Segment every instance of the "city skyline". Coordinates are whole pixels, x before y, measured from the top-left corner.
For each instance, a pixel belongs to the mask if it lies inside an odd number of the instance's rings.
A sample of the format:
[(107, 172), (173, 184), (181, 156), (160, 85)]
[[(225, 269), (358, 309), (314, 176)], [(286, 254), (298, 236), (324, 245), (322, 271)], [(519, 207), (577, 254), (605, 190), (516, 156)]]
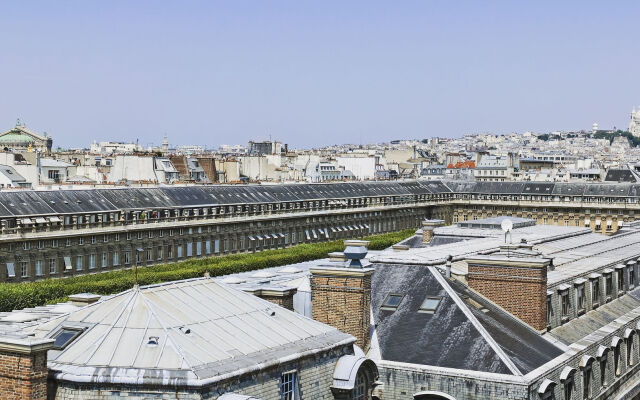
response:
[(0, 49), (11, 61), (0, 65), (6, 95), (0, 102), (0, 119), (7, 130), (18, 117), (37, 132), (47, 132), (55, 138), (54, 146), (85, 147), (94, 139), (159, 143), (166, 134), (172, 143), (215, 146), (271, 138), (296, 147), (316, 147), (339, 143), (373, 143), (405, 138), (458, 137), (470, 133), (548, 132), (558, 130), (589, 129), (595, 121), (602, 129), (627, 128), (631, 108), (640, 104), (640, 80), (637, 73), (640, 57), (633, 49), (638, 43), (634, 17), (640, 11), (637, 3), (539, 3), (525, 6), (498, 2), (487, 5), (459, 2), (455, 4), (409, 2), (398, 8), (379, 3), (322, 4), (272, 3), (188, 3), (182, 6), (140, 2), (136, 4), (112, 2), (107, 4), (34, 2), (26, 4), (4, 4)]

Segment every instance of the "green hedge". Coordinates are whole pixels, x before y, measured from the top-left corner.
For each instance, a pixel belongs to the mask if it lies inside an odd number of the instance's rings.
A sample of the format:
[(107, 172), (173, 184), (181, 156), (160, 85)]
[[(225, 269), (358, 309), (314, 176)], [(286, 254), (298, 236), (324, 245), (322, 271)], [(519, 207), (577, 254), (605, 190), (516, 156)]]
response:
[[(327, 253), (344, 250), (343, 240), (309, 244), (301, 244), (290, 248), (264, 251), (257, 253), (231, 255), (188, 260), (180, 262), (138, 268), (138, 283), (144, 285), (204, 276), (206, 270), (213, 276), (217, 276), (302, 262), (327, 257)], [(70, 295), (85, 292), (106, 295), (120, 292), (131, 288), (134, 283), (134, 270), (126, 269), (94, 274), (76, 276), (62, 279), (47, 279), (35, 282), (13, 283), (0, 283), (0, 311), (8, 311), (63, 301)], [(415, 230), (410, 229), (402, 231), (365, 237), (370, 241), (369, 249), (374, 250), (382, 250), (412, 235)]]

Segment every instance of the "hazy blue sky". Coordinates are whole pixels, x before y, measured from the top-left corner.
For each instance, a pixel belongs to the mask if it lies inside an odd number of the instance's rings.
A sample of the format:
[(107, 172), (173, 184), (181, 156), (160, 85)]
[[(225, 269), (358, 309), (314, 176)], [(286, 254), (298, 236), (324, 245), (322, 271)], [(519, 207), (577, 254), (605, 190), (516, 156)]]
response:
[(55, 146), (88, 146), (91, 140), (139, 140), (141, 144), (160, 143), (166, 133), (171, 144), (202, 144), (210, 147), (272, 137), (296, 147), (346, 143), (379, 142), (396, 138), (453, 137), (475, 132), (501, 133), (589, 128), (594, 121), (602, 127), (627, 127), (631, 107), (640, 105), (640, 1), (493, 1), (248, 1), (234, 0), (226, 2), (60, 1), (3, 1), (0, 5), (0, 130), (9, 129), (19, 116), (32, 129), (52, 133)]

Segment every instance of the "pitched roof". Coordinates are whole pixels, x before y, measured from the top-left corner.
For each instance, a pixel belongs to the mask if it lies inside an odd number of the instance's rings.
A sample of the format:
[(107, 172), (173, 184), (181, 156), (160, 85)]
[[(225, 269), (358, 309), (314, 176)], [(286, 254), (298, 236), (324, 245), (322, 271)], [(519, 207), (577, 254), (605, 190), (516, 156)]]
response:
[(64, 327), (84, 328), (83, 333), (62, 350), (49, 352), (49, 369), (57, 373), (58, 379), (80, 381), (90, 377), (111, 383), (154, 384), (200, 386), (252, 371), (271, 363), (277, 363), (354, 342), (354, 338), (335, 329), (251, 295), (220, 284), (208, 277), (132, 289), (43, 324), (35, 330), (36, 337), (51, 337)]
[[(395, 264), (375, 264), (376, 271), (372, 279), (372, 307), (375, 329), (375, 341), (381, 358), (385, 360), (442, 367), (512, 375), (524, 375), (561, 354), (562, 350), (547, 341), (525, 324), (482, 298), (457, 281), (446, 280), (435, 267)], [(404, 296), (395, 311), (385, 310), (382, 305), (387, 296), (392, 293)], [(422, 304), (427, 297), (441, 298), (440, 303), (433, 313), (418, 312)]]

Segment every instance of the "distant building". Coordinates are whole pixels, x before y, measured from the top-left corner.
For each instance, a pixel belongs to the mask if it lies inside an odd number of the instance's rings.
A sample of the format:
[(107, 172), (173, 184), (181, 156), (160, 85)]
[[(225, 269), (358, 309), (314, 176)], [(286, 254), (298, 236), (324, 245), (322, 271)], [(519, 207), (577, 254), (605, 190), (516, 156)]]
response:
[(45, 135), (38, 134), (26, 128), (26, 125), (18, 119), (15, 127), (3, 133), (0, 133), (0, 149), (4, 149), (18, 151), (37, 151), (50, 154), (52, 146), (52, 138)]
[[(275, 154), (279, 154), (283, 151), (282, 143), (276, 141), (274, 142), (271, 141), (257, 142), (250, 141), (248, 144), (248, 153), (252, 155), (262, 155)], [(285, 152), (286, 150), (286, 144), (285, 146)]]
[(630, 122), (628, 131), (632, 134), (637, 137), (640, 137), (640, 107), (639, 105), (637, 112), (634, 107), (631, 113), (631, 120)]
[(142, 147), (134, 143), (114, 142), (106, 141), (108, 142), (98, 142), (94, 141), (90, 147), (90, 152), (96, 154), (100, 154), (107, 155), (105, 154), (128, 153), (132, 153), (138, 151), (143, 151)]
[(13, 167), (5, 165), (0, 165), (0, 188), (31, 188), (31, 183), (29, 182), (14, 169)]

